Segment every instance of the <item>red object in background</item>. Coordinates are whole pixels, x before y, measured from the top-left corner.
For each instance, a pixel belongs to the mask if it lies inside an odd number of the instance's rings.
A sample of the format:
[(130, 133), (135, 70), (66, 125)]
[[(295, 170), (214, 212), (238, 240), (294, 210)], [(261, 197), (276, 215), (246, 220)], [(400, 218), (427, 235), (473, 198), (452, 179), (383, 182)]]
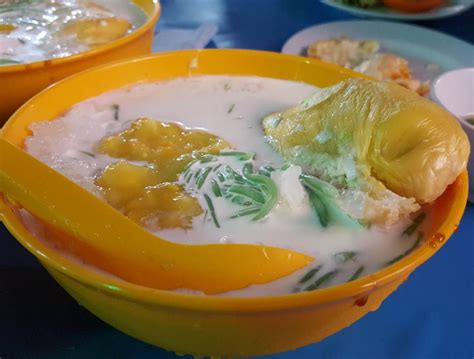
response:
[(385, 5), (394, 9), (404, 12), (416, 13), (430, 10), (436, 7), (441, 5), (445, 0), (384, 0)]

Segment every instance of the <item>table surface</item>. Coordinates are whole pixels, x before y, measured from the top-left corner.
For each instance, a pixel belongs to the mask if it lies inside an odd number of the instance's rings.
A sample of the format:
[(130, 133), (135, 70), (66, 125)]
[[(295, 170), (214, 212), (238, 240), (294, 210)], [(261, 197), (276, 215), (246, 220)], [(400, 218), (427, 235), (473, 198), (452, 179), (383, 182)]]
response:
[[(468, 205), (459, 229), (439, 252), (411, 276), (409, 280), (384, 302), (380, 309), (368, 315), (351, 326), (319, 343), (293, 351), (264, 357), (282, 359), (299, 358), (431, 358), (474, 358), (474, 268), (472, 259), (474, 232), (474, 205)], [(177, 358), (174, 354), (146, 344), (125, 335), (102, 322), (80, 306), (62, 290), (30, 254), (18, 244), (0, 223), (0, 358)], [(261, 49), (279, 51), (286, 40), (297, 31), (312, 25), (331, 21), (356, 19), (350, 15), (322, 4), (316, 0), (164, 0), (160, 25), (192, 28), (210, 20), (219, 26), (219, 31), (210, 47)], [(456, 17), (419, 23), (419, 25), (445, 32), (474, 43), (474, 32), (472, 28), (474, 13), (473, 9)]]

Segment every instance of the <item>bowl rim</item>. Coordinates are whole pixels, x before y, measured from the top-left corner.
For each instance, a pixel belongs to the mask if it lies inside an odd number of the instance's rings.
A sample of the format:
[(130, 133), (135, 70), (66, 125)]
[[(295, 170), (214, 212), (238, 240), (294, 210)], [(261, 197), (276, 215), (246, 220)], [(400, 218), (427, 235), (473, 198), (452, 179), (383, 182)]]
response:
[[(279, 310), (289, 310), (322, 304), (369, 295), (371, 291), (384, 286), (402, 277), (406, 277), (417, 267), (428, 259), (445, 244), (447, 239), (432, 249), (426, 242), (408, 255), (397, 262), (378, 271), (352, 281), (313, 291), (276, 295), (248, 297), (226, 297), (207, 295), (199, 295), (156, 289), (134, 284), (92, 268), (84, 266), (51, 248), (35, 237), (24, 227), (20, 220), (13, 212), (5, 197), (0, 192), (0, 220), (23, 246), (39, 259), (48, 271), (54, 270), (76, 282), (115, 297), (125, 298), (130, 301), (183, 309), (213, 312), (265, 312)], [(74, 77), (112, 67), (120, 68), (128, 63), (140, 60), (149, 60), (178, 53), (200, 54), (205, 53), (245, 53), (264, 57), (270, 60), (275, 57), (287, 59), (296, 63), (316, 64), (324, 68), (342, 69), (335, 65), (325, 63), (315, 59), (309, 59), (298, 56), (265, 51), (226, 49), (210, 49), (206, 50), (189, 50), (148, 55), (109, 63), (78, 73), (56, 83), (36, 95), (22, 106), (11, 118), (21, 115), (23, 109), (35, 102), (36, 98)], [(460, 221), (466, 205), (468, 193), (468, 177), (465, 169), (452, 184), (456, 194), (452, 208), (437, 230), (449, 238), (455, 230)], [(353, 72), (347, 70), (348, 75)]]
[[(125, 36), (118, 39), (90, 49), (85, 51), (70, 55), (65, 57), (55, 58), (48, 58), (44, 60), (37, 61), (26, 63), (21, 63), (9, 65), (4, 65), (0, 66), (0, 75), (30, 70), (40, 69), (46, 67), (66, 65), (70, 62), (97, 56), (123, 46), (135, 40), (154, 27), (161, 14), (161, 7), (160, 0), (149, 0), (154, 5), (152, 14), (147, 16), (147, 21), (135, 30)], [(130, 0), (130, 2), (135, 3), (135, 0)]]

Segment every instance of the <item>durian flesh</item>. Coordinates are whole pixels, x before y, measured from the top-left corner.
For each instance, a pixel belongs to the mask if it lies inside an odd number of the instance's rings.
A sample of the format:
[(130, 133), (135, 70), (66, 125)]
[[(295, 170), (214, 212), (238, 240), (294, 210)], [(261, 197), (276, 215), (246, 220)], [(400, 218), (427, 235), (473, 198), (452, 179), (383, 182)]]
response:
[[(470, 146), (466, 135), (454, 117), (441, 107), (409, 90), (393, 83), (372, 81), (360, 79), (349, 79), (330, 87), (320, 89), (310, 97), (281, 113), (275, 113), (263, 118), (263, 127), (270, 144), (288, 161), (301, 166), (304, 172), (318, 176), (339, 188), (346, 210), (355, 217), (376, 222), (393, 223), (400, 217), (419, 209), (418, 203), (429, 203), (438, 198), (466, 167)], [(354, 200), (358, 196), (364, 196), (364, 201)]]

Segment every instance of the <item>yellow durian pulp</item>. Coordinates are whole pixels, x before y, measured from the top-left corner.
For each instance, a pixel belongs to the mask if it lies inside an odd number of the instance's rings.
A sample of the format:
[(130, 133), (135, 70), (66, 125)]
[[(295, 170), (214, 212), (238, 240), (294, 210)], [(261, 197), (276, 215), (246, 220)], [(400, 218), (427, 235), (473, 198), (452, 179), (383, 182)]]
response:
[[(103, 139), (98, 146), (98, 151), (120, 160), (106, 168), (96, 179), (95, 184), (101, 188), (104, 198), (114, 207), (120, 210), (129, 218), (153, 230), (168, 228), (180, 228), (187, 229), (191, 228), (193, 217), (200, 215), (203, 211), (197, 199), (185, 191), (183, 187), (177, 183), (179, 175), (190, 162), (205, 154), (216, 154), (223, 150), (231, 147), (229, 143), (215, 135), (195, 129), (186, 129), (175, 123), (169, 123), (146, 118), (141, 118), (131, 123), (129, 127), (120, 133)], [(146, 162), (148, 166), (133, 164), (128, 161), (135, 161)]]
[[(302, 166), (306, 172), (322, 176), (336, 177), (341, 174), (338, 170), (342, 159), (348, 158), (354, 161), (354, 168), (357, 177), (375, 178), (391, 191), (400, 196), (414, 199), (419, 203), (431, 202), (441, 195), (466, 167), (470, 149), (469, 142), (466, 135), (455, 118), (443, 108), (409, 90), (390, 82), (378, 82), (360, 79), (349, 79), (330, 87), (321, 89), (295, 106), (281, 113), (272, 114), (264, 118), (263, 127), (271, 145), (289, 161)], [(366, 185), (372, 181), (365, 181)]]
[(113, 41), (125, 36), (132, 27), (132, 26), (127, 20), (115, 17), (106, 17), (102, 18), (97, 18), (73, 20), (67, 23), (59, 34), (71, 35), (71, 34), (75, 36), (77, 41), (92, 46), (102, 45)]

